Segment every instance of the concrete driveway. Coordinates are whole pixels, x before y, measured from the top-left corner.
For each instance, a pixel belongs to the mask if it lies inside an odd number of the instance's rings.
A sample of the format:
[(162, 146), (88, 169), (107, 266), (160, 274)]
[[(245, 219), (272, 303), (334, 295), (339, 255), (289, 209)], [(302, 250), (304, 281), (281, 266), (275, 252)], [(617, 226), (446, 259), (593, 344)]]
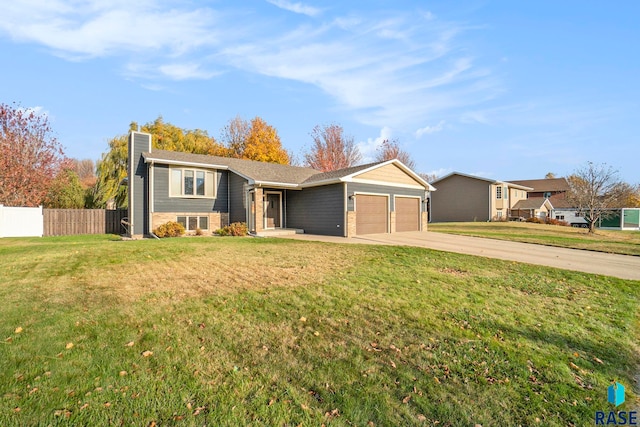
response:
[(339, 243), (375, 244), (419, 247), (526, 263), (577, 271), (605, 275), (625, 279), (640, 280), (640, 257), (605, 253), (499, 240), (455, 235), (433, 232), (403, 232), (401, 233), (367, 235), (351, 238), (311, 235), (304, 234), (282, 237), (300, 240), (310, 240)]

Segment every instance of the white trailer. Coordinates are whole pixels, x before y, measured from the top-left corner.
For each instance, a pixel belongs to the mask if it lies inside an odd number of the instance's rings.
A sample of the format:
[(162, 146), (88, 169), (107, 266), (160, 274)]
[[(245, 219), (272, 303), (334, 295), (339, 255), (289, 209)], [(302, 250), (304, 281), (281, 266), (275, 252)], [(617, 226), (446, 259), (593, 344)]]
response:
[(552, 217), (558, 220), (565, 221), (573, 227), (588, 228), (588, 223), (581, 214), (578, 213), (577, 209), (554, 209)]

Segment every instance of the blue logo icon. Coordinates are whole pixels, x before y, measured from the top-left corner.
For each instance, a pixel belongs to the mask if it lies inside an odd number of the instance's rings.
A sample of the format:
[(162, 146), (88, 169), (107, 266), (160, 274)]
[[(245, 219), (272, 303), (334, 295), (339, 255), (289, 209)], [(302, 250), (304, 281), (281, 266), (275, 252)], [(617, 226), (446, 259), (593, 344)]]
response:
[(616, 407), (624, 403), (625, 399), (625, 386), (617, 382), (609, 386), (607, 390), (608, 402), (612, 404)]

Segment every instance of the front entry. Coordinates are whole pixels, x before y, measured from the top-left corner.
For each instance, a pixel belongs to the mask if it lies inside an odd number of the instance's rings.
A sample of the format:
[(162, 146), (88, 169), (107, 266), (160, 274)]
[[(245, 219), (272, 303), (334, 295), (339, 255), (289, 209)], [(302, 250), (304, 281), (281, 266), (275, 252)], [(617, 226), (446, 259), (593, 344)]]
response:
[(281, 204), (282, 194), (278, 192), (266, 192), (264, 198), (264, 228), (268, 229), (281, 228)]

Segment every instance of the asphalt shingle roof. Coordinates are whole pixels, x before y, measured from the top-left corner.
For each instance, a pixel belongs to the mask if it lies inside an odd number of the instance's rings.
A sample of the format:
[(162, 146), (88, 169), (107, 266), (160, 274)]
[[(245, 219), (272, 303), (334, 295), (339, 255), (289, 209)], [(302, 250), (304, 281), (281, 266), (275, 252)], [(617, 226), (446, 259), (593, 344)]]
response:
[(205, 155), (161, 150), (155, 150), (151, 152), (142, 153), (145, 159), (149, 158), (168, 161), (194, 163), (211, 166), (224, 166), (244, 176), (256, 181), (289, 184), (299, 184), (303, 182), (313, 175), (322, 174), (318, 171), (307, 167), (300, 167), (241, 159)]
[(523, 180), (514, 180), (509, 182), (520, 185), (533, 188), (535, 192), (543, 192), (547, 191), (556, 192), (561, 192), (568, 191), (569, 187), (568, 183), (565, 178), (554, 178), (550, 179), (545, 179)]

